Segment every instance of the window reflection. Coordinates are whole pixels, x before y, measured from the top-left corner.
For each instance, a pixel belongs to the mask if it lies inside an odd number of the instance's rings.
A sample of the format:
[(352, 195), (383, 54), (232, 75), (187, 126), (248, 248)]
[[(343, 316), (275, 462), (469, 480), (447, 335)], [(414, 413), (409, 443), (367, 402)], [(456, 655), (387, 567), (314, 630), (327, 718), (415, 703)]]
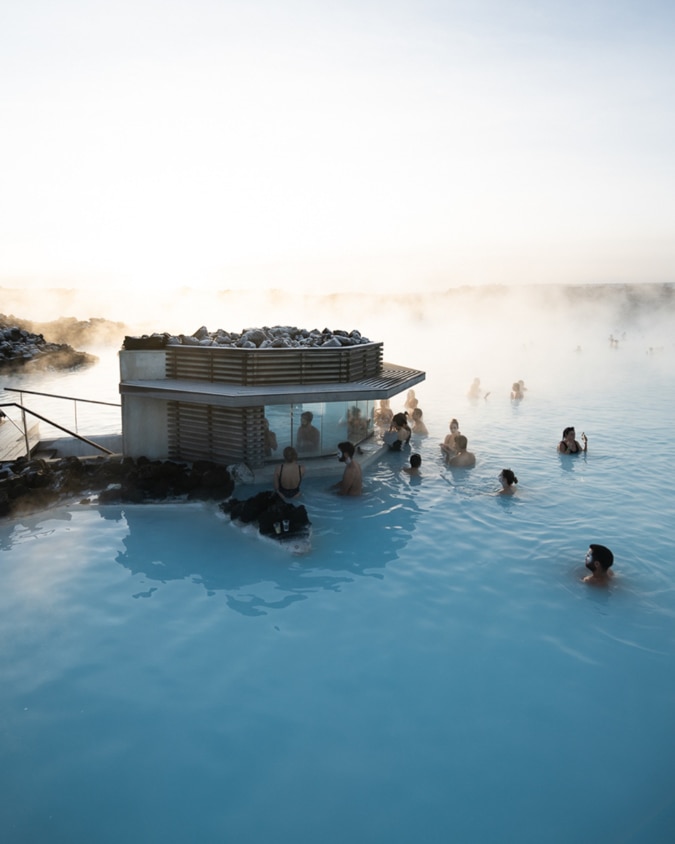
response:
[(338, 402), (297, 403), (290, 405), (269, 405), (265, 407), (265, 417), (269, 424), (269, 434), (266, 441), (266, 459), (270, 461), (278, 460), (285, 446), (293, 445), (302, 459), (332, 455), (338, 443), (347, 439), (356, 445), (373, 434), (373, 401), (367, 400)]

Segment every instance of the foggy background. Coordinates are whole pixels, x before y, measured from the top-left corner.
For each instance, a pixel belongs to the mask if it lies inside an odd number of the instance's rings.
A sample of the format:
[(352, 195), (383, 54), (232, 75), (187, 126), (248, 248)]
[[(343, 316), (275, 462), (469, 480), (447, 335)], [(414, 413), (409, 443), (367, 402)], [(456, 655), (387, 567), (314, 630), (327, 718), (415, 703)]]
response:
[[(594, 286), (544, 286), (456, 288), (437, 293), (403, 294), (306, 293), (281, 290), (255, 291), (215, 291), (184, 288), (168, 291), (165, 297), (120, 298), (105, 291), (52, 289), (39, 292), (0, 288), (0, 312), (35, 321), (48, 340), (55, 339), (100, 355), (98, 372), (55, 373), (45, 379), (69, 380), (71, 390), (85, 386), (117, 399), (118, 368), (117, 353), (126, 335), (160, 332), (191, 334), (204, 324), (211, 332), (221, 328), (232, 332), (259, 326), (290, 325), (302, 328), (356, 329), (371, 340), (384, 342), (384, 360), (427, 371), (427, 381), (416, 389), (420, 398), (437, 391), (463, 397), (475, 376), (493, 396), (507, 397), (512, 381), (522, 379), (537, 393), (553, 395), (574, 385), (602, 390), (608, 378), (628, 378), (619, 361), (667, 369), (672, 365), (675, 318), (675, 288), (671, 285), (598, 285)], [(39, 375), (20, 375), (21, 382), (46, 383)], [(57, 339), (49, 333), (50, 322), (59, 332)]]

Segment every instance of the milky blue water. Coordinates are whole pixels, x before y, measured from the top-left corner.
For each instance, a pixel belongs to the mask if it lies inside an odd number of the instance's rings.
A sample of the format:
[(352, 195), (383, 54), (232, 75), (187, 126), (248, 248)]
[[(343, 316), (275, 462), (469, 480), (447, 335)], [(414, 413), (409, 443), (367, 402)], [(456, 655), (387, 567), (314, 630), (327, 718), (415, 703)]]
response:
[[(431, 436), (412, 442), (423, 457), (423, 477), (415, 483), (400, 471), (409, 455), (387, 454), (367, 471), (363, 499), (343, 500), (327, 492), (328, 479), (307, 479), (303, 499), (313, 524), (312, 552), (300, 558), (236, 528), (213, 505), (171, 504), (122, 507), (70, 506), (0, 525), (0, 836), (7, 842), (322, 842), (673, 842), (675, 834), (675, 574), (672, 483), (675, 382), (671, 358), (603, 348), (591, 359), (566, 351), (549, 384), (533, 379), (525, 350), (512, 377), (525, 377), (528, 397), (516, 406), (508, 400), (509, 383), (493, 383), (490, 398), (471, 403), (446, 359), (418, 391)], [(454, 415), (478, 459), (476, 469), (453, 472), (442, 465), (438, 445)], [(583, 559), (589, 542), (604, 543), (614, 550), (616, 577), (608, 589), (583, 585)], [(590, 438), (588, 456), (559, 457), (554, 449), (564, 426), (573, 424)], [(507, 466), (521, 479), (515, 498), (496, 497), (497, 475)]]

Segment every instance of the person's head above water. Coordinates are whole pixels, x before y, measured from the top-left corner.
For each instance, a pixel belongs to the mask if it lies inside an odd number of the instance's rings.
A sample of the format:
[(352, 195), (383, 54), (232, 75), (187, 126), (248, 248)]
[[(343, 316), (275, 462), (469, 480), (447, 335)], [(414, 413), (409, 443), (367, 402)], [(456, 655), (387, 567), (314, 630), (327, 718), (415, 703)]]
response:
[(461, 434), (456, 437), (455, 444), (458, 450), (462, 451), (466, 450), (468, 443), (467, 437)]
[(410, 466), (413, 468), (419, 468), (421, 465), (422, 459), (420, 454), (415, 453), (410, 456)]
[(295, 448), (291, 446), (286, 446), (283, 451), (283, 456), (285, 461), (290, 463), (296, 461), (298, 458), (298, 454)]
[(567, 427), (563, 430), (562, 439), (564, 440), (569, 436), (575, 437), (575, 428), (572, 426), (569, 427)]
[(504, 481), (508, 486), (511, 486), (518, 483), (518, 480), (514, 473), (511, 469), (503, 469), (500, 474), (499, 479)]
[(450, 420), (449, 426), (451, 431), (458, 431), (459, 429), (459, 424), (457, 419), (455, 418), (454, 418)]
[(604, 545), (596, 544), (590, 544), (585, 560), (585, 564), (588, 569), (595, 574), (606, 574), (613, 564), (614, 558), (612, 551)]
[(301, 415), (301, 422), (305, 424), (310, 424), (313, 420), (313, 413), (310, 411), (304, 411)]
[(407, 425), (407, 414), (404, 412), (398, 412), (393, 417), (393, 423), (397, 426), (403, 426)]
[(340, 462), (345, 462), (346, 458), (350, 460), (353, 458), (355, 450), (353, 444), (349, 441), (345, 441), (338, 444), (339, 458)]

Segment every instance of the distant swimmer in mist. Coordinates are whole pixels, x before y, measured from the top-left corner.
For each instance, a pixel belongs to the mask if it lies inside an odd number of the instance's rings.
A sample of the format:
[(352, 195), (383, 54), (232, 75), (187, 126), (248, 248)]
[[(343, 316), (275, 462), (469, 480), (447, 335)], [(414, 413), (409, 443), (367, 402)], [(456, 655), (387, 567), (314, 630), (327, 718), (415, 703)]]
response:
[(410, 389), (407, 393), (406, 400), (404, 405), (404, 409), (410, 414), (412, 413), (419, 403), (416, 397), (414, 389)]
[(518, 401), (524, 399), (524, 393), (520, 382), (513, 382), (511, 390), (511, 400), (516, 400)]
[(440, 445), (441, 450), (446, 460), (448, 460), (457, 452), (456, 442), (456, 438), (461, 435), (459, 428), (458, 420), (454, 418), (449, 421), (449, 427), (450, 433), (446, 435), (444, 440)]
[(518, 480), (514, 473), (511, 469), (503, 469), (499, 474), (498, 478), (503, 488), (497, 493), (500, 495), (511, 495), (515, 494)]
[(611, 569), (614, 560), (614, 556), (610, 549), (602, 545), (596, 544), (590, 544), (585, 559), (585, 566), (592, 573), (582, 578), (582, 581), (594, 585), (606, 585), (615, 574)]
[(482, 397), (486, 400), (490, 393), (490, 391), (483, 393), (480, 383), (480, 378), (475, 378), (472, 383), (467, 393), (467, 396), (472, 399), (477, 399)]
[(423, 420), (423, 412), (421, 408), (417, 407), (412, 412), (412, 419), (413, 423), (411, 429), (413, 434), (420, 436), (427, 436), (429, 432)]
[(583, 443), (583, 448), (581, 445), (575, 438), (575, 427), (567, 427), (563, 430), (562, 439), (558, 446), (558, 452), (562, 454), (568, 454), (585, 453), (587, 450), (588, 439), (582, 431), (581, 439)]
[(457, 453), (447, 461), (447, 465), (451, 467), (460, 468), (470, 468), (475, 466), (476, 460), (475, 455), (471, 452), (467, 451), (468, 439), (463, 435), (459, 435), (456, 439), (456, 443)]

